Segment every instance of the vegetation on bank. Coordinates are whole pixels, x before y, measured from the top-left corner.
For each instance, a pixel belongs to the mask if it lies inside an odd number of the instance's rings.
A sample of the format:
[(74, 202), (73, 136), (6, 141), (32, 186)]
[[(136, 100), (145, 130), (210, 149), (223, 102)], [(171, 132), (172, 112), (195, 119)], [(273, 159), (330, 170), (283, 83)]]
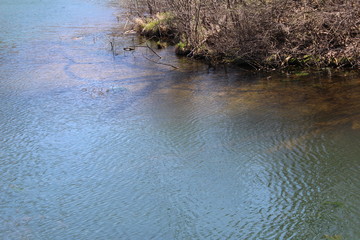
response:
[(136, 30), (147, 37), (168, 41), (177, 44), (177, 54), (206, 59), (213, 64), (226, 63), (231, 63), (250, 66), (256, 69), (276, 69), (294, 66), (305, 68), (320, 68), (324, 67), (351, 68), (359, 69), (360, 65), (360, 0), (206, 0), (129, 0), (128, 5), (135, 17)]

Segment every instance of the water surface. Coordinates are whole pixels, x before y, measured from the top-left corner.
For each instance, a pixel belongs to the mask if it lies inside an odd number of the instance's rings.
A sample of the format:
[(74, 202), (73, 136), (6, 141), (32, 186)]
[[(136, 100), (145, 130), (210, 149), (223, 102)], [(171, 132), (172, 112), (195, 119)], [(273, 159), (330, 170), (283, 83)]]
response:
[[(174, 57), (171, 50), (157, 50), (161, 60), (145, 47), (126, 53), (122, 48), (135, 44), (146, 44), (134, 36), (120, 34), (126, 21), (126, 13), (118, 9), (116, 2), (80, 0), (2, 0), (0, 6), (0, 239), (267, 239), (321, 239), (325, 235), (332, 236), (339, 235), (346, 239), (360, 239), (359, 223), (360, 151), (360, 77), (355, 73), (319, 73), (277, 76), (237, 70), (209, 70), (204, 64)], [(153, 61), (174, 65), (177, 69)]]

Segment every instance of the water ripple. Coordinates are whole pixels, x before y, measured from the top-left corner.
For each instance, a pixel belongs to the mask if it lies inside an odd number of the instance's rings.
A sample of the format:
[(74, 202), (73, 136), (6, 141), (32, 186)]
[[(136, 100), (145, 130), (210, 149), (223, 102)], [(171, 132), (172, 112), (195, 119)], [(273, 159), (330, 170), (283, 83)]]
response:
[[(14, 19), (21, 29), (37, 29), (32, 33), (27, 30), (13, 33), (14, 39), (0, 40), (1, 77), (0, 86), (0, 184), (2, 191), (0, 198), (0, 238), (5, 239), (238, 239), (319, 239), (325, 235), (342, 235), (344, 239), (356, 239), (360, 234), (357, 227), (360, 212), (358, 191), (360, 171), (358, 159), (360, 146), (358, 126), (360, 94), (358, 78), (352, 77), (340, 83), (328, 78), (321, 85), (326, 91), (318, 91), (317, 80), (311, 79), (294, 83), (274, 78), (270, 81), (259, 74), (237, 72), (207, 71), (206, 65), (174, 57), (169, 50), (159, 50), (164, 60), (181, 67), (175, 71), (153, 64), (140, 56), (145, 53), (123, 54), (119, 51), (121, 45), (132, 43), (132, 39), (122, 36), (115, 40), (109, 29), (114, 23), (103, 1), (76, 1), (69, 6), (64, 0), (33, 3), (42, 9), (47, 5), (53, 14), (44, 17), (44, 24), (36, 17), (29, 22), (21, 22), (31, 17)], [(85, 24), (71, 22), (82, 17), (95, 20)], [(116, 41), (117, 47), (114, 55), (110, 50), (109, 39)], [(0, 24), (6, 37), (11, 35), (6, 26)], [(15, 4), (22, 11), (30, 6)], [(13, 9), (6, 0), (1, 5)], [(82, 11), (80, 6), (85, 6), (93, 11)], [(54, 16), (59, 22), (55, 24), (49, 16)], [(68, 17), (69, 11), (77, 14)]]

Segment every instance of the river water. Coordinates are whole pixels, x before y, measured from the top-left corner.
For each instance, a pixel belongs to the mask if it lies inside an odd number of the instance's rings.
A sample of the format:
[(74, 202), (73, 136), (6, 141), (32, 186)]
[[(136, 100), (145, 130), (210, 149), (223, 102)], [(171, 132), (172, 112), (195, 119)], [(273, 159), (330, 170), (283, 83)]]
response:
[(192, 60), (175, 58), (172, 48), (157, 51), (161, 59), (146, 47), (140, 47), (129, 53), (122, 48), (135, 44), (146, 46), (146, 42), (131, 35), (121, 35), (127, 17), (114, 2), (95, 0), (0, 0), (0, 239), (84, 239), (265, 239), (360, 239), (360, 76), (352, 72), (342, 72), (280, 75), (254, 73), (242, 70), (208, 69), (206, 65)]

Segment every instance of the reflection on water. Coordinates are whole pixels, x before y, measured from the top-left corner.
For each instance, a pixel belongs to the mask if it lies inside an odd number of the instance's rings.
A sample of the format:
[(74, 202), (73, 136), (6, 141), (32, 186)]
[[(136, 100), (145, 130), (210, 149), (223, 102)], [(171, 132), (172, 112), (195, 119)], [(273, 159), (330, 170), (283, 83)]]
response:
[[(78, 0), (29, 1), (17, 0), (0, 3), (0, 136), (0, 239), (278, 239), (320, 239), (325, 235), (332, 236), (339, 235), (346, 239), (358, 239), (360, 235), (358, 228), (360, 213), (359, 205), (360, 107), (360, 77), (355, 73), (314, 73), (309, 76), (272, 76), (242, 71), (210, 71), (200, 63), (174, 57), (171, 50), (160, 50), (161, 61), (178, 66), (178, 70), (149, 61), (142, 56), (154, 57), (145, 47), (134, 52), (122, 52), (123, 48), (138, 40), (131, 36), (117, 36), (111, 32), (116, 26), (114, 2)], [(111, 52), (110, 41), (116, 44), (116, 55)]]

